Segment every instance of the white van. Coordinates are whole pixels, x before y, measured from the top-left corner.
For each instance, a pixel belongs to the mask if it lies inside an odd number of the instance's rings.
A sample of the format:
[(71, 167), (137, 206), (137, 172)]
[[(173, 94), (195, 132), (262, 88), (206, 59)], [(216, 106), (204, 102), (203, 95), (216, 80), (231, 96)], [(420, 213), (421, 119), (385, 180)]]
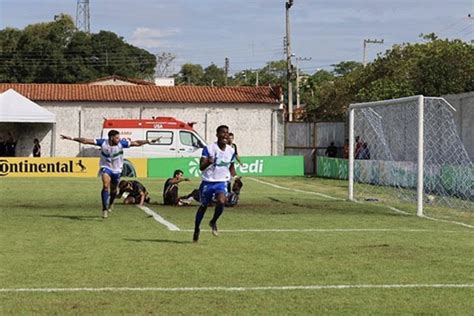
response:
[(102, 137), (107, 139), (107, 135), (110, 130), (117, 130), (123, 138), (127, 138), (133, 140), (151, 140), (160, 138), (158, 142), (138, 147), (132, 147), (124, 150), (124, 157), (201, 157), (202, 149), (206, 144), (202, 137), (192, 128), (193, 124), (180, 121), (172, 117), (157, 117), (150, 119), (106, 119), (103, 124)]

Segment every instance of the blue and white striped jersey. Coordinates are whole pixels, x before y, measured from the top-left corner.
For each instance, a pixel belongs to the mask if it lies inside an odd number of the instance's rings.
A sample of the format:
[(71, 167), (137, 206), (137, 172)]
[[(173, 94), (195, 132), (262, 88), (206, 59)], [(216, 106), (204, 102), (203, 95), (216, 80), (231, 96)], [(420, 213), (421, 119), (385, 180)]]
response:
[(108, 139), (95, 139), (95, 144), (101, 147), (100, 162), (100, 168), (106, 168), (110, 170), (114, 173), (121, 173), (123, 166), (123, 148), (130, 148), (130, 141), (124, 138), (119, 141), (119, 143), (115, 146), (109, 145)]

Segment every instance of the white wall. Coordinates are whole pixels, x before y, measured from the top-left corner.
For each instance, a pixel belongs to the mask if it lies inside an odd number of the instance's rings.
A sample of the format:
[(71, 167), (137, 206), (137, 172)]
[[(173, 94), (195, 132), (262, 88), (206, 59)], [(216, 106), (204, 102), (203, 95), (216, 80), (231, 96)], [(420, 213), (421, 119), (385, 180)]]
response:
[(193, 104), (135, 103), (89, 102), (84, 103), (36, 102), (56, 115), (57, 119), (56, 131), (56, 156), (84, 156), (95, 155), (97, 151), (93, 146), (86, 146), (58, 139), (60, 134), (77, 137), (95, 138), (100, 137), (104, 118), (148, 118), (160, 116), (170, 116), (186, 122), (197, 122), (194, 128), (208, 142), (215, 141), (216, 127), (222, 124), (227, 125), (235, 136), (235, 142), (238, 146), (240, 155), (245, 156), (268, 155), (283, 155), (283, 141), (284, 131), (281, 111), (277, 110), (277, 105), (253, 104)]

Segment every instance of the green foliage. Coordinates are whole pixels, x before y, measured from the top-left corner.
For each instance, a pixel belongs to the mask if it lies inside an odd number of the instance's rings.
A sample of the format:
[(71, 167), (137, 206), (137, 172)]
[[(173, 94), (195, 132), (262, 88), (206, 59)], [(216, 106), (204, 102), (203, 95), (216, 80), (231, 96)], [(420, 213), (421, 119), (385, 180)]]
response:
[(202, 83), (206, 85), (215, 86), (224, 86), (225, 84), (225, 71), (221, 68), (217, 67), (214, 63), (204, 69), (204, 74), (202, 78)]
[(334, 75), (339, 76), (343, 76), (348, 74), (357, 68), (362, 67), (362, 63), (354, 61), (343, 61), (339, 63), (331, 65), (335, 69), (333, 71)]
[(61, 15), (53, 22), (33, 24), (28, 26), (23, 30), (7, 28), (0, 31), (0, 82), (36, 82), (73, 83), (86, 81), (115, 74), (120, 76), (136, 78), (149, 79), (153, 77), (156, 60), (155, 56), (144, 50), (128, 44), (122, 38), (111, 32), (101, 31), (97, 34), (87, 34), (79, 31), (75, 28), (72, 18), (67, 15)]
[(422, 37), (429, 42), (424, 43), (395, 45), (373, 62), (363, 68), (352, 62), (342, 62), (336, 65), (333, 73), (341, 75), (331, 83), (323, 83), (314, 87), (311, 98), (304, 96), (303, 99), (307, 101), (308, 119), (344, 119), (348, 106), (352, 102), (372, 101), (395, 98), (421, 94), (428, 96), (439, 96), (474, 91), (474, 48), (470, 45), (459, 40), (439, 40), (435, 34), (429, 34)]
[(201, 65), (197, 64), (187, 63), (183, 65), (182, 65), (181, 69), (177, 76), (176, 77), (176, 84), (181, 85), (179, 84), (192, 85), (200, 85), (202, 81), (202, 79), (204, 75), (204, 71)]

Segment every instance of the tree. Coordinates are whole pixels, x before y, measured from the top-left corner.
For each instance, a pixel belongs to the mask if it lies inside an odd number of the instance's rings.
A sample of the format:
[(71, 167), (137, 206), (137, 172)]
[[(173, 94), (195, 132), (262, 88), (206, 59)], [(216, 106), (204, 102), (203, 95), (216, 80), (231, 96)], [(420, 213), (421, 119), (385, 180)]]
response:
[(286, 85), (287, 80), (286, 77), (286, 60), (280, 60), (278, 61), (271, 61), (267, 62), (265, 66), (259, 69), (247, 69), (240, 72), (234, 75), (231, 79), (230, 84), (233, 85), (245, 85), (249, 86), (256, 85), (257, 79), (257, 72), (258, 74), (258, 81), (259, 85)]
[(343, 76), (348, 74), (354, 70), (359, 67), (362, 67), (362, 63), (354, 61), (342, 61), (341, 63), (330, 65), (335, 68), (333, 70), (333, 74), (337, 76)]
[(474, 91), (474, 47), (460, 40), (439, 40), (434, 33), (422, 37), (429, 42), (421, 43), (396, 45), (365, 67), (355, 67), (349, 72), (335, 78), (333, 82), (328, 82), (321, 85), (315, 96), (308, 105), (309, 117), (320, 119), (345, 119), (348, 105), (352, 102), (360, 102), (381, 100), (422, 94), (428, 96), (438, 96)]
[(204, 71), (201, 65), (197, 64), (187, 63), (183, 65), (182, 66), (180, 72), (177, 74), (176, 79), (176, 83), (178, 84), (191, 85), (199, 85), (204, 75)]
[(164, 77), (168, 77), (170, 74), (170, 66), (175, 59), (176, 59), (176, 55), (169, 53), (164, 52), (160, 54), (156, 54), (157, 64), (155, 72), (156, 77), (162, 78)]
[(217, 67), (215, 64), (211, 64), (211, 65), (205, 68), (203, 76), (201, 80), (201, 84), (203, 85), (216, 86), (224, 86), (225, 82), (225, 71), (221, 68)]
[(122, 38), (111, 32), (102, 31), (97, 34), (88, 34), (77, 31), (70, 16), (61, 14), (54, 22), (40, 23), (29, 25), (22, 30), (7, 28), (0, 31), (0, 82), (63, 82), (67, 83), (82, 82), (114, 74), (127, 77), (149, 79), (153, 77), (156, 61), (155, 56), (144, 50), (128, 44)]

